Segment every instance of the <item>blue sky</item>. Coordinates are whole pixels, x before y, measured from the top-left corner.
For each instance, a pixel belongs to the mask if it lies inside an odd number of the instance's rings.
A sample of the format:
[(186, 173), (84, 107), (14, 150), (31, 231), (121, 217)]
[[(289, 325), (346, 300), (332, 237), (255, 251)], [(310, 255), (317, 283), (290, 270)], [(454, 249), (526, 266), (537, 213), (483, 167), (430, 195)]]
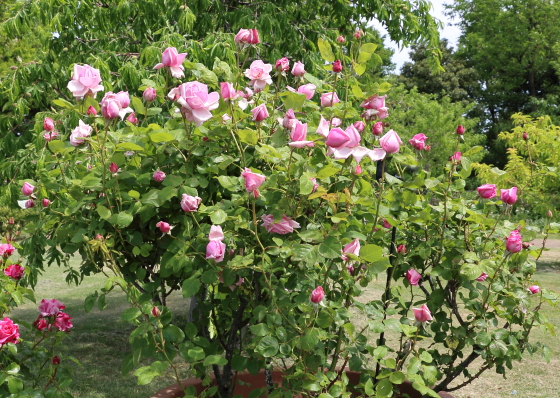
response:
[[(450, 0), (432, 0), (432, 6), (433, 8), (432, 15), (443, 22), (444, 26), (442, 31), (440, 31), (440, 37), (448, 39), (451, 46), (456, 47), (457, 41), (460, 34), (460, 31), (458, 27), (449, 25), (455, 22), (444, 15), (444, 4), (449, 4)], [(374, 26), (380, 31), (382, 35), (385, 35), (385, 42), (387, 46), (395, 50), (395, 53), (393, 57), (393, 61), (396, 65), (395, 73), (399, 73), (400, 69), (404, 62), (411, 60), (408, 55), (409, 51), (408, 47), (399, 49), (396, 43), (392, 41), (388, 38), (386, 30), (378, 23), (374, 23)]]

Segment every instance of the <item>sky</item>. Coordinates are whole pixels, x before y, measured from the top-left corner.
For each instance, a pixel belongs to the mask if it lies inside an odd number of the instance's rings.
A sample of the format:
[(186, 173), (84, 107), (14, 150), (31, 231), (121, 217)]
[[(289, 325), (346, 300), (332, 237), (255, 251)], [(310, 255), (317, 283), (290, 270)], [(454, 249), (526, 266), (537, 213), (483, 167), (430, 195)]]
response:
[[(444, 15), (445, 7), (444, 9), (444, 4), (449, 4), (450, 0), (431, 0), (433, 9), (432, 15), (443, 22), (444, 26), (442, 31), (440, 31), (440, 37), (448, 39), (450, 45), (454, 48), (456, 48), (457, 41), (460, 34), (459, 28), (455, 26), (449, 26), (455, 22)], [(410, 61), (408, 48), (399, 49), (397, 44), (389, 39), (386, 30), (378, 23), (374, 23), (375, 26), (385, 38), (385, 44), (390, 48), (394, 49), (395, 53), (392, 60), (396, 64), (395, 73), (400, 73), (401, 66), (406, 62)]]

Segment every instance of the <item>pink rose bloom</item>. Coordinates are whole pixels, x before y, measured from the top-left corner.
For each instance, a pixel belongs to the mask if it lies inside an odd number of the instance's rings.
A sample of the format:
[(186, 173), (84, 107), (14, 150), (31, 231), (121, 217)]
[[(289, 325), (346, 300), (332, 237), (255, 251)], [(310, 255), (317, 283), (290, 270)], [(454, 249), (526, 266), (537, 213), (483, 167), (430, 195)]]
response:
[(319, 123), (317, 127), (316, 134), (318, 134), (326, 138), (328, 137), (330, 131), (329, 122), (322, 116), (321, 115)]
[(488, 277), (488, 275), (487, 274), (483, 272), (478, 278), (475, 279), (478, 281), (485, 281)]
[(319, 184), (317, 182), (316, 178), (312, 178), (310, 179), (313, 183), (312, 193), (316, 192), (319, 186)]
[(416, 134), (413, 138), (409, 140), (409, 142), (413, 147), (414, 148), (418, 150), (423, 150), (425, 146), (425, 141), (427, 138), (427, 136), (421, 133), (420, 134)]
[(168, 98), (172, 99), (176, 99), (178, 103), (182, 106), (182, 111), (187, 120), (196, 124), (197, 127), (201, 126), (204, 122), (213, 117), (210, 111), (218, 108), (220, 95), (216, 92), (208, 93), (208, 86), (202, 83), (195, 81), (182, 84), (179, 87), (172, 89), (168, 95)]
[(330, 124), (332, 128), (339, 127), (342, 123), (341, 119), (335, 117), (331, 120)]
[(330, 107), (337, 103), (341, 102), (340, 101), (336, 93), (337, 92), (330, 92), (326, 93), (322, 93), (320, 101), (321, 101), (321, 106), (324, 107)]
[(74, 326), (70, 320), (73, 318), (71, 317), (67, 314), (63, 312), (59, 312), (56, 317), (54, 322), (54, 326), (60, 331), (67, 332), (68, 330)]
[(389, 130), (384, 136), (380, 138), (379, 142), (382, 148), (388, 153), (392, 154), (398, 152), (402, 143), (400, 138), (397, 133), (393, 130)]
[(310, 301), (315, 304), (317, 304), (322, 301), (325, 295), (323, 288), (321, 286), (317, 286), (312, 292), (310, 296)]
[(222, 231), (222, 227), (213, 225), (210, 230), (209, 237), (210, 242), (208, 244), (206, 250), (206, 259), (213, 259), (217, 262), (223, 261), (225, 255), (226, 245), (221, 241), (225, 238)]
[(38, 308), (41, 316), (45, 317), (57, 315), (61, 310), (65, 309), (65, 306), (59, 301), (55, 299), (43, 299), (40, 304)]
[(251, 112), (253, 115), (252, 120), (258, 122), (260, 122), (269, 117), (269, 114), (265, 103), (264, 103), (260, 105), (251, 110)]
[(85, 64), (83, 66), (75, 64), (72, 79), (68, 84), (67, 88), (71, 91), (74, 97), (78, 98), (82, 98), (90, 93), (94, 98), (97, 92), (104, 90), (104, 87), (100, 85), (101, 79), (99, 70)]
[(95, 117), (97, 115), (97, 111), (96, 108), (91, 105), (90, 105), (87, 110), (86, 112), (88, 116)]
[(136, 125), (138, 123), (138, 119), (136, 117), (134, 112), (132, 112), (127, 118), (126, 120), (132, 124)]
[(385, 98), (388, 96), (382, 96), (374, 95), (364, 100), (359, 106), (368, 109), (373, 109), (378, 110), (382, 108), (385, 108)]
[(296, 122), (297, 122), (294, 111), (290, 108), (286, 113), (282, 121), (282, 125), (285, 129), (290, 130), (294, 127)]
[(372, 133), (376, 136), (378, 136), (382, 134), (383, 132), (383, 122), (376, 122), (372, 128)]
[(414, 315), (417, 321), (422, 323), (433, 320), (431, 313), (428, 307), (424, 304), (423, 304), (421, 308), (413, 308)]
[(259, 195), (258, 188), (263, 184), (266, 179), (266, 176), (260, 174), (254, 173), (249, 168), (245, 168), (241, 175), (244, 179), (245, 185), (247, 192), (252, 192), (256, 199)]
[(173, 77), (178, 78), (184, 77), (184, 68), (182, 64), (184, 60), (188, 53), (181, 53), (180, 55), (175, 47), (169, 47), (162, 53), (162, 62), (157, 64), (153, 69), (159, 69), (165, 67), (169, 68)]
[(297, 90), (298, 93), (303, 94), (304, 94), (307, 100), (311, 100), (315, 93), (316, 87), (314, 84), (304, 84), (306, 85), (299, 86)]
[(506, 247), (507, 251), (511, 253), (516, 253), (522, 250), (522, 238), (518, 230), (513, 230), (512, 232), (511, 230), (509, 237), (507, 238)]
[(239, 96), (233, 85), (233, 83), (227, 82), (221, 82), (220, 85), (221, 88), (220, 93), (222, 97), (224, 100), (233, 99), (237, 98)]
[(36, 187), (32, 185), (27, 182), (24, 182), (21, 191), (23, 194), (23, 195), (28, 196), (32, 195), (35, 188)]
[(251, 33), (252, 35), (251, 29), (240, 29), (238, 33), (235, 35), (234, 40), (235, 43), (244, 44), (248, 44), (251, 37)]
[(251, 86), (257, 91), (261, 91), (265, 88), (266, 84), (272, 84), (272, 80), (270, 74), (272, 70), (272, 64), (266, 64), (261, 60), (255, 60), (250, 65), (249, 69), (245, 70), (244, 75), (252, 81), (248, 84)]
[(2, 243), (4, 244), (0, 244), (0, 256), (6, 258), (10, 256), (14, 253), (15, 249), (11, 244), (7, 243)]
[(44, 208), (50, 207), (49, 206), (51, 203), (50, 199), (44, 198), (43, 197), (42, 204)]
[(343, 261), (350, 261), (350, 258), (346, 255), (348, 254), (352, 254), (356, 256), (359, 256), (361, 246), (360, 245), (359, 239), (355, 239), (355, 240), (345, 245), (342, 251), (342, 255), (341, 257)]
[(92, 132), (92, 127), (86, 124), (81, 120), (79, 120), (79, 125), (75, 129), (71, 131), (71, 134), (69, 138), (70, 143), (74, 146), (78, 146), (84, 143), (86, 137), (90, 137)]
[(48, 142), (52, 140), (57, 138), (58, 137), (58, 133), (55, 131), (51, 131), (53, 132), (46, 132), (43, 134), (43, 138)]
[(328, 134), (326, 142), (325, 142), (327, 146), (334, 148), (341, 148), (346, 146), (351, 140), (351, 138), (347, 132), (338, 127), (330, 130)]
[(391, 229), (392, 227), (392, 225), (385, 219), (384, 218), (382, 226), (387, 229)]
[(276, 223), (273, 215), (262, 215), (261, 218), (263, 221), (263, 225), (269, 233), (286, 234), (293, 232), (294, 228), (300, 228), (300, 224), (293, 220), (288, 217), (284, 214), (281, 220)]
[(33, 323), (33, 326), (37, 328), (40, 331), (46, 330), (48, 327), (47, 321), (43, 318), (39, 316), (37, 320)]
[(515, 204), (517, 200), (517, 187), (513, 187), (509, 189), (501, 189), (500, 194), (501, 200), (505, 203), (511, 205)]
[(298, 77), (302, 77), (305, 73), (304, 66), (304, 64), (299, 61), (297, 61), (294, 65), (291, 72), (294, 76)]
[(153, 175), (153, 179), (158, 182), (162, 182), (166, 177), (166, 175), (163, 171), (157, 170)]
[(44, 120), (44, 122), (43, 126), (44, 130), (49, 132), (54, 130), (54, 122), (52, 118), (48, 117), (47, 116)]
[(158, 221), (160, 222), (156, 223), (156, 228), (159, 228), (161, 232), (162, 232), (165, 234), (169, 233), (171, 229), (171, 228), (170, 224), (167, 223), (162, 221)]
[(19, 326), (13, 322), (10, 318), (4, 316), (3, 320), (0, 320), (0, 349), (4, 345), (8, 343), (12, 343), (17, 344), (20, 336), (19, 331)]
[(156, 89), (151, 87), (147, 87), (144, 91), (143, 94), (143, 98), (148, 102), (153, 102), (157, 97)]
[(20, 280), (23, 277), (24, 273), (24, 267), (18, 264), (12, 264), (4, 270), (4, 274), (7, 276), (12, 278), (16, 280)]
[(492, 184), (485, 184), (477, 188), (477, 190), (480, 196), (485, 199), (489, 199), (495, 196), (496, 196), (496, 185)]
[(413, 269), (409, 269), (406, 274), (406, 278), (411, 285), (414, 286), (418, 286), (418, 283), (422, 278), (421, 274), (417, 272), (417, 271)]
[(364, 130), (365, 126), (364, 122), (360, 120), (354, 122), (353, 126), (361, 133)]
[(107, 92), (101, 101), (101, 112), (103, 116), (107, 119), (113, 119), (119, 116), (122, 121), (127, 113), (133, 112), (133, 109), (129, 107), (130, 102), (130, 98), (127, 92), (122, 92), (115, 94), (111, 92)]
[(288, 71), (290, 67), (288, 58), (284, 57), (282, 58), (277, 60), (275, 64), (275, 69), (279, 72), (286, 72)]
[(182, 194), (181, 207), (185, 212), (196, 212), (201, 202), (201, 198), (197, 196), (196, 197), (185, 194)]
[(292, 142), (288, 144), (293, 147), (301, 148), (305, 146), (311, 147), (315, 146), (313, 141), (306, 140), (307, 131), (308, 127), (307, 123), (302, 123), (296, 120), (296, 123), (292, 130), (290, 134), (290, 138)]
[(461, 158), (462, 153), (460, 152), (455, 152), (455, 154), (450, 157), (450, 161), (454, 163), (459, 163)]
[(534, 285), (528, 288), (528, 289), (531, 293), (532, 294), (536, 294), (540, 292), (540, 287), (536, 285)]

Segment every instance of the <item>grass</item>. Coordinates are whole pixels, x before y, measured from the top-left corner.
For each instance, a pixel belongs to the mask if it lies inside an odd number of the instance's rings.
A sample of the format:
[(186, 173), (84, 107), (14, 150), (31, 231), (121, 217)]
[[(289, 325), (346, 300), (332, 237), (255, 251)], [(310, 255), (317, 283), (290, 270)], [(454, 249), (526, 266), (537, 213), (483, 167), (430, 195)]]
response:
[[(61, 357), (72, 355), (82, 364), (74, 367), (74, 381), (69, 391), (73, 396), (83, 398), (136, 398), (149, 397), (160, 388), (173, 383), (172, 376), (159, 378), (147, 386), (138, 386), (136, 377), (131, 374), (122, 376), (120, 371), (123, 359), (130, 351), (127, 337), (134, 327), (120, 319), (120, 313), (129, 306), (123, 293), (115, 290), (107, 298), (107, 307), (103, 312), (95, 308), (89, 313), (84, 312), (84, 298), (103, 286), (105, 278), (101, 275), (86, 277), (80, 286), (69, 285), (65, 282), (63, 270), (58, 267), (49, 267), (39, 281), (35, 293), (38, 300), (45, 298), (57, 298), (67, 306), (66, 310), (73, 318), (74, 328), (61, 350)], [(527, 355), (523, 361), (515, 364), (514, 370), (509, 371), (507, 380), (489, 370), (467, 387), (453, 393), (456, 398), (501, 398), (505, 397), (526, 398), (541, 398), (560, 397), (560, 387), (558, 381), (560, 370), (560, 339), (544, 333), (540, 330), (534, 330), (531, 342), (544, 341), (552, 351), (551, 362), (547, 364), (540, 354)], [(534, 278), (550, 289), (560, 293), (560, 262), (552, 261), (547, 259), (539, 263), (538, 270)], [(37, 317), (37, 304), (27, 303), (13, 312), (12, 316), (30, 323)], [(187, 312), (188, 304), (178, 295), (168, 301), (173, 313), (182, 315)], [(553, 308), (546, 306), (543, 310), (544, 315), (556, 326), (560, 328), (560, 307)], [(364, 295), (372, 298), (381, 296), (384, 276), (380, 276), (377, 282), (368, 288)], [(551, 254), (560, 259), (560, 249), (553, 249)], [(187, 375), (187, 368), (182, 368), (182, 374)]]

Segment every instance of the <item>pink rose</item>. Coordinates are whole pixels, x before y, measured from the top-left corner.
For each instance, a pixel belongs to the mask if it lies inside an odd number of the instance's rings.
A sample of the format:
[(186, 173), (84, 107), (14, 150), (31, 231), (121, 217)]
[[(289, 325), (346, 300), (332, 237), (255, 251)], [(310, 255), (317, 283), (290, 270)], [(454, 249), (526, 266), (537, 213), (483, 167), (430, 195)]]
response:
[(113, 162), (109, 165), (109, 171), (113, 174), (117, 173), (119, 169), (117, 164)]
[(318, 134), (324, 137), (325, 138), (327, 138), (330, 131), (329, 122), (322, 116), (321, 115), (319, 123), (317, 127), (316, 134)]
[(273, 215), (262, 215), (261, 218), (263, 221), (263, 225), (268, 232), (270, 233), (287, 234), (293, 232), (294, 228), (300, 228), (300, 224), (293, 220), (288, 217), (284, 214), (279, 222), (275, 222)]
[(209, 237), (210, 242), (208, 244), (206, 250), (206, 259), (213, 259), (217, 262), (223, 261), (225, 255), (226, 245), (221, 241), (225, 238), (223, 234), (221, 226), (212, 225), (210, 230)]
[(23, 277), (24, 273), (24, 267), (18, 264), (12, 264), (4, 270), (4, 274), (7, 276), (12, 278), (16, 280), (20, 280)]
[(337, 42), (341, 44), (343, 44), (345, 42), (345, 38), (342, 36), (338, 36), (336, 39)]
[(327, 93), (323, 93), (321, 96), (321, 106), (324, 107), (330, 107), (337, 103), (341, 102), (340, 101), (336, 93), (337, 92), (329, 92)]
[(488, 278), (488, 274), (487, 274), (483, 272), (478, 278), (475, 279), (478, 281), (484, 281)]
[(460, 162), (461, 156), (462, 155), (461, 152), (455, 152), (455, 154), (450, 157), (450, 161), (458, 164)]
[(381, 146), (386, 152), (391, 154), (399, 151), (402, 142), (400, 138), (397, 133), (393, 130), (389, 130), (384, 136), (380, 138), (379, 142)]
[(4, 316), (3, 320), (0, 320), (0, 347), (8, 343), (12, 343), (17, 344), (20, 336), (19, 331), (19, 326), (13, 322), (10, 318)]
[(265, 88), (266, 84), (272, 84), (272, 80), (270, 74), (272, 70), (272, 64), (266, 64), (261, 60), (255, 60), (250, 65), (249, 69), (245, 70), (244, 75), (252, 81), (248, 84), (251, 86), (257, 91), (261, 91)]
[(383, 132), (383, 122), (376, 122), (372, 128), (372, 133), (376, 136), (378, 136), (382, 134)]
[(235, 99), (239, 96), (233, 85), (233, 83), (227, 82), (221, 82), (220, 85), (221, 88), (220, 93), (223, 99), (226, 100), (231, 99)]
[(304, 84), (306, 85), (299, 86), (297, 90), (298, 93), (304, 94), (307, 100), (311, 100), (315, 93), (316, 87), (314, 84)]
[(44, 120), (44, 122), (43, 126), (44, 130), (49, 132), (54, 130), (54, 122), (52, 118), (48, 117), (47, 116)]
[(346, 146), (346, 144), (350, 142), (351, 138), (347, 132), (337, 127), (330, 130), (328, 134), (326, 142), (325, 142), (327, 146), (334, 148), (341, 148)]
[(157, 170), (153, 175), (153, 179), (158, 182), (162, 182), (166, 177), (166, 175), (163, 171)]
[(159, 228), (161, 232), (162, 232), (165, 234), (169, 233), (171, 229), (171, 228), (170, 224), (167, 223), (162, 221), (158, 221), (160, 222), (156, 223), (156, 228)]
[(421, 133), (417, 134), (410, 139), (409, 142), (413, 147), (414, 148), (418, 150), (423, 150), (425, 146), (425, 141), (427, 138), (427, 136)]
[(302, 77), (305, 73), (304, 66), (304, 64), (299, 61), (297, 61), (294, 65), (291, 72), (294, 76), (298, 77)]
[(74, 97), (79, 98), (83, 98), (90, 93), (94, 98), (97, 92), (104, 90), (104, 87), (100, 85), (101, 79), (99, 70), (85, 64), (83, 66), (75, 64), (72, 79), (68, 84), (67, 88), (71, 91)]
[(513, 230), (512, 232), (511, 230), (509, 237), (507, 238), (506, 247), (507, 251), (511, 253), (516, 253), (522, 250), (522, 238), (518, 230)]
[(129, 107), (130, 102), (130, 98), (127, 92), (122, 92), (115, 94), (111, 92), (107, 92), (101, 101), (101, 112), (103, 116), (107, 119), (113, 119), (119, 116), (122, 121), (127, 113), (133, 112), (133, 109)]
[(90, 105), (87, 110), (87, 115), (93, 117), (97, 116), (97, 112), (96, 108), (91, 105)]
[(465, 131), (465, 128), (461, 125), (459, 125), (456, 129), (456, 134), (461, 135), (463, 135)]
[(378, 110), (384, 108), (385, 108), (385, 98), (388, 96), (383, 96), (373, 95), (365, 100), (359, 105), (362, 107), (368, 109), (373, 109)]
[(342, 123), (341, 119), (335, 117), (331, 120), (330, 124), (332, 128), (339, 127)]
[(302, 123), (297, 120), (290, 134), (290, 138), (292, 142), (288, 144), (293, 147), (301, 148), (305, 146), (311, 147), (315, 146), (313, 141), (306, 140), (307, 131), (308, 127), (307, 123)]
[(312, 193), (316, 192), (319, 186), (320, 186), (317, 182), (316, 178), (312, 178), (310, 179), (313, 183)]
[(333, 63), (332, 68), (333, 72), (336, 73), (340, 73), (342, 70), (341, 60), (337, 60)]
[(243, 172), (241, 173), (241, 177), (243, 177), (245, 183), (245, 187), (248, 192), (252, 192), (255, 198), (257, 198), (259, 194), (258, 188), (263, 184), (266, 179), (266, 176), (260, 174), (254, 173), (249, 168), (245, 168)]
[(51, 203), (50, 199), (44, 198), (43, 197), (42, 204), (44, 208), (50, 207), (49, 206)]
[(282, 125), (285, 129), (290, 130), (291, 130), (297, 121), (294, 111), (290, 108), (286, 113), (282, 121)]
[(523, 140), (527, 141), (529, 137), (528, 138), (528, 133), (526, 132), (524, 132), (522, 136)]
[(185, 212), (196, 212), (201, 202), (201, 198), (197, 196), (196, 197), (185, 194), (182, 194), (181, 207)]
[(496, 196), (496, 185), (492, 184), (485, 184), (477, 188), (477, 190), (480, 196), (485, 199), (489, 199), (495, 196)]
[(73, 130), (71, 132), (69, 139), (70, 143), (74, 146), (78, 146), (84, 143), (86, 137), (90, 137), (92, 131), (92, 127), (86, 124), (81, 120), (79, 120), (79, 125)]
[(0, 244), (0, 256), (6, 258), (7, 258), (10, 256), (14, 253), (15, 249), (11, 244), (7, 243), (2, 243), (4, 244)]
[(392, 227), (392, 225), (385, 219), (384, 218), (382, 226), (387, 229), (391, 229)]
[(418, 286), (419, 281), (423, 278), (422, 277), (420, 273), (413, 269), (409, 269), (406, 274), (406, 278), (411, 285), (414, 286)]
[(275, 64), (275, 69), (279, 72), (287, 72), (289, 69), (289, 62), (288, 58), (284, 57), (282, 58), (277, 60)]
[(536, 294), (540, 292), (540, 287), (536, 285), (534, 285), (528, 288), (528, 289), (531, 293), (532, 294)]
[(364, 130), (365, 126), (364, 122), (360, 120), (354, 122), (353, 126), (361, 133)]
[(500, 192), (500, 196), (502, 201), (507, 204), (512, 205), (516, 203), (517, 199), (517, 187), (513, 187), (509, 189), (502, 189)]
[(236, 34), (234, 38), (234, 42), (240, 44), (248, 44), (252, 33), (251, 29), (240, 29), (238, 33)]
[(403, 254), (403, 255), (407, 253), (406, 245), (402, 244), (397, 247), (397, 253), (402, 254)]
[(360, 40), (359, 39), (364, 36), (364, 33), (362, 29), (358, 29), (353, 35), (356, 40)]
[(341, 257), (343, 261), (350, 261), (350, 258), (345, 254), (352, 254), (356, 256), (359, 256), (361, 246), (360, 245), (359, 239), (355, 239), (355, 240), (345, 245), (342, 251), (342, 255)]
[(138, 119), (136, 117), (134, 112), (132, 112), (127, 118), (126, 120), (132, 124), (136, 125), (138, 123)]
[(325, 295), (323, 288), (321, 286), (317, 286), (312, 292), (310, 296), (310, 301), (315, 304), (317, 304), (322, 301)]
[(70, 320), (73, 318), (71, 317), (67, 314), (63, 312), (59, 312), (56, 317), (54, 322), (54, 326), (60, 331), (67, 332), (68, 330), (74, 326)]
[(65, 309), (65, 306), (59, 301), (55, 299), (43, 299), (40, 304), (38, 308), (41, 316), (45, 317), (57, 315), (61, 310)]
[(28, 196), (32, 195), (35, 188), (36, 187), (32, 185), (27, 182), (24, 182), (21, 191), (23, 194), (23, 195)]
[(162, 53), (162, 62), (157, 64), (153, 69), (159, 69), (165, 67), (169, 68), (173, 77), (178, 78), (184, 77), (184, 68), (182, 64), (184, 60), (188, 53), (181, 53), (180, 55), (175, 47), (169, 47)]
[(46, 330), (48, 328), (48, 324), (46, 320), (40, 316), (39, 316), (35, 322), (34, 321), (33, 326), (37, 328), (40, 331)]
[(157, 97), (156, 89), (151, 87), (147, 87), (144, 91), (143, 94), (143, 98), (148, 102), (153, 102)]
[(31, 199), (30, 199), (25, 202), (25, 208), (28, 209), (34, 207), (35, 207), (35, 202)]
[(414, 315), (417, 321), (422, 323), (433, 320), (431, 313), (428, 307), (424, 304), (423, 304), (421, 308), (413, 308)]
[(253, 115), (252, 120), (258, 122), (260, 122), (269, 117), (269, 114), (265, 103), (264, 103), (260, 105), (251, 110), (251, 112)]
[(358, 175), (362, 173), (363, 171), (360, 165), (358, 165), (355, 167), (354, 174), (357, 175)]
[(191, 122), (196, 124), (197, 128), (200, 126), (206, 121), (213, 117), (210, 111), (218, 108), (220, 95), (216, 92), (208, 93), (208, 86), (202, 83), (195, 81), (185, 83), (176, 88), (172, 89), (168, 95), (168, 98), (176, 100), (182, 107), (182, 112), (186, 119)]
[(151, 312), (153, 316), (157, 318), (158, 317), (161, 315), (161, 312), (157, 306), (155, 306), (153, 307)]
[(58, 133), (55, 131), (51, 131), (53, 132), (46, 132), (43, 134), (43, 138), (48, 142), (52, 140), (57, 138), (58, 137)]

